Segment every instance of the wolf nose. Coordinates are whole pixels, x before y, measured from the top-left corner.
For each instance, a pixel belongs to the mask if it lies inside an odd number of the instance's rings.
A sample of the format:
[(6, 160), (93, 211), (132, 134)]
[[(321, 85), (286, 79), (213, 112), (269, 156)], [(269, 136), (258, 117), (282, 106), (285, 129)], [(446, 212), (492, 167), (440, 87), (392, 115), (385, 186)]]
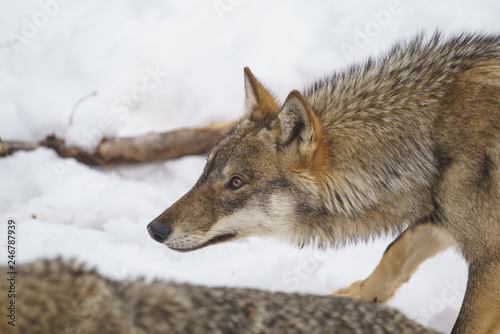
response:
[(147, 229), (149, 234), (151, 238), (160, 243), (163, 243), (168, 237), (171, 232), (171, 229), (167, 227), (164, 223), (157, 221), (152, 221), (152, 222), (148, 224)]

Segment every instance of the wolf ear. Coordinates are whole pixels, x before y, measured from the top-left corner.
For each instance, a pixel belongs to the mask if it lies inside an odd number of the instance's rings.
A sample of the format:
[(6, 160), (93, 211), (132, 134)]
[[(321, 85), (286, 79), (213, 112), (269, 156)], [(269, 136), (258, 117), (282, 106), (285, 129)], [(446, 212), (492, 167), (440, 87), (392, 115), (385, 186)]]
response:
[(273, 122), (272, 128), (277, 136), (277, 143), (279, 151), (283, 153), (282, 156), (284, 163), (289, 163), (303, 170), (307, 169), (315, 173), (323, 173), (329, 167), (329, 150), (327, 142), (324, 137), (322, 127), (319, 120), (304, 98), (298, 91), (294, 90), (288, 96), (281, 110), (276, 118)]
[(279, 134), (280, 132), (278, 143), (283, 146), (287, 146), (296, 140), (300, 144), (306, 144), (317, 142), (321, 137), (321, 131), (319, 122), (316, 116), (303, 97), (297, 90), (293, 90), (288, 96), (281, 110), (278, 115), (279, 127)]
[(244, 67), (245, 83), (245, 114), (248, 119), (255, 121), (263, 119), (267, 116), (276, 113), (278, 109), (278, 104), (275, 97), (269, 92), (266, 89), (254, 76), (248, 67)]

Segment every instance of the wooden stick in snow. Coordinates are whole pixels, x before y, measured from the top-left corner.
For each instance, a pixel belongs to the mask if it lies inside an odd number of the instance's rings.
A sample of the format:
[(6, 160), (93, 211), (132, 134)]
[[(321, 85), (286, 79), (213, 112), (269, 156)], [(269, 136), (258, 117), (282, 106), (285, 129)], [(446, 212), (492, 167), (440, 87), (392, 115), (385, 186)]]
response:
[(39, 147), (48, 147), (54, 149), (62, 158), (71, 157), (86, 165), (105, 165), (129, 163), (141, 163), (174, 159), (190, 155), (198, 155), (207, 154), (212, 147), (235, 125), (236, 121), (217, 123), (206, 127), (190, 129), (184, 129), (161, 133), (152, 133), (136, 137), (124, 138), (112, 137), (103, 139), (98, 145), (95, 152), (89, 152), (74, 146), (67, 146), (64, 140), (51, 135), (39, 142), (3, 141), (6, 151), (0, 150), (0, 157), (5, 156), (20, 150), (33, 150)]

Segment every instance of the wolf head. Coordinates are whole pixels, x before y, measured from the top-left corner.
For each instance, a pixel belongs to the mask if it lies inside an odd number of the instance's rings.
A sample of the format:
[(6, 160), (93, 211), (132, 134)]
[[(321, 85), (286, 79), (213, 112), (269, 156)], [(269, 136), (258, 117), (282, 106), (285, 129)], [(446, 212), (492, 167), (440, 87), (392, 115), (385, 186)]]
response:
[(321, 124), (299, 91), (292, 91), (281, 107), (276, 99), (253, 75), (249, 69), (245, 67), (245, 117), (212, 149), (201, 177), (191, 190), (148, 225), (148, 232), (153, 239), (177, 251), (190, 251), (228, 240), (252, 236), (273, 236), (294, 243), (306, 243), (298, 239), (302, 234), (300, 230), (306, 228), (303, 218), (314, 219), (314, 215), (324, 210), (319, 199), (314, 201), (316, 184), (328, 164), (328, 150), (322, 134)]

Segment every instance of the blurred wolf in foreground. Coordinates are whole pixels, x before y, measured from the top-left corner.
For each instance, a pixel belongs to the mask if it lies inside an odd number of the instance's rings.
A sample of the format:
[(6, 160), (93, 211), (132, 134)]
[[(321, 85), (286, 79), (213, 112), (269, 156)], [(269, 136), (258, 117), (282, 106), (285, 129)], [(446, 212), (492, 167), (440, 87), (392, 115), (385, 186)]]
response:
[(364, 282), (357, 282), (338, 293), (379, 302), (387, 301), (402, 283), (406, 282), (422, 261), (453, 245), (469, 263), (469, 276), (465, 298), (453, 333), (500, 333), (500, 35), (460, 35), (446, 40), (437, 34), (430, 38), (419, 36), (407, 43), (399, 43), (381, 59), (372, 59), (317, 82), (302, 92), (292, 91), (282, 104), (245, 68), (246, 116), (212, 150), (200, 179), (190, 191), (147, 226), (151, 237), (175, 250), (189, 251), (220, 242), (254, 235), (278, 237), (299, 246), (314, 244), (320, 247), (337, 246), (386, 234), (404, 232), (389, 246), (376, 270)]
[[(437, 333), (414, 323), (397, 311), (365, 301), (344, 298), (267, 292), (258, 290), (235, 288), (212, 288), (155, 281), (148, 284), (142, 281), (126, 282), (111, 281), (98, 275), (95, 271), (87, 270), (68, 261), (57, 260), (53, 261), (41, 261), (18, 267), (18, 281), (16, 297), (16, 327), (8, 325), (4, 315), (0, 323), (0, 333), (39, 334), (112, 334), (127, 334), (166, 333), (171, 334), (252, 333), (308, 333), (368, 333), (372, 334), (392, 333), (396, 334)], [(4, 314), (9, 301), (6, 293), (1, 293), (0, 300)], [(8, 291), (8, 282), (2, 278), (0, 285), (2, 291)], [(4, 266), (2, 273), (8, 272)]]

